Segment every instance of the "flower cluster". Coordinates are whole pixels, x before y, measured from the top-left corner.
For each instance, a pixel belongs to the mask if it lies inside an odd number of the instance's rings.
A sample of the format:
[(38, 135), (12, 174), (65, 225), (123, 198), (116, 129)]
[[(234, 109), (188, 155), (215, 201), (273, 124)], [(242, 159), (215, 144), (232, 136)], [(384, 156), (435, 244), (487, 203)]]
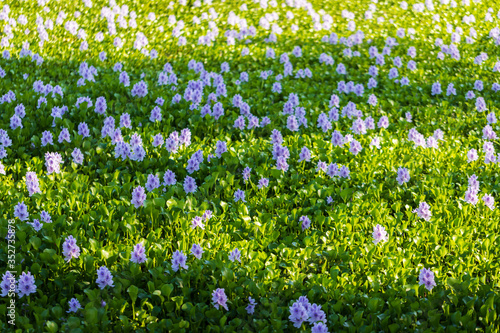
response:
[(313, 324), (321, 322), (325, 325), (327, 321), (326, 316), (320, 305), (315, 304), (311, 304), (306, 296), (301, 296), (298, 300), (294, 302), (290, 308), (290, 314), (289, 318), (293, 323), (294, 327), (299, 328), (302, 326), (302, 323), (307, 322)]

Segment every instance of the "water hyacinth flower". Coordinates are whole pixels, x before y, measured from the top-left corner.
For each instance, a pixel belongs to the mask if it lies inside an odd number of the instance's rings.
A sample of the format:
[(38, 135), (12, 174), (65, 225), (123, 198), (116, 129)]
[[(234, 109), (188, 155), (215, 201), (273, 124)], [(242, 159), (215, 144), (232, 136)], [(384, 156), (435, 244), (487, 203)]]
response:
[(226, 296), (224, 288), (219, 288), (215, 290), (214, 290), (212, 294), (212, 300), (213, 304), (216, 309), (219, 309), (219, 305), (220, 306), (225, 309), (228, 310), (227, 303), (227, 296)]
[(193, 244), (191, 250), (191, 254), (195, 256), (197, 259), (201, 259), (202, 255), (205, 252), (199, 244)]
[(257, 303), (256, 302), (253, 298), (249, 296), (248, 298), (249, 302), (249, 305), (244, 309), (246, 310), (248, 314), (253, 314), (254, 312), (255, 307)]
[(171, 186), (177, 184), (176, 177), (173, 171), (169, 170), (167, 170), (164, 175), (163, 180), (163, 185), (167, 186)]
[(203, 225), (203, 221), (202, 217), (198, 216), (196, 216), (192, 219), (191, 224), (191, 228), (195, 228), (198, 227), (202, 229), (206, 228), (205, 227), (204, 223)]
[(143, 206), (144, 202), (146, 199), (146, 195), (145, 191), (143, 187), (139, 185), (135, 188), (134, 189), (132, 193), (132, 198), (131, 203), (133, 204), (135, 208), (140, 208), (138, 207)]
[(260, 189), (264, 188), (262, 187), (267, 187), (269, 184), (269, 179), (267, 178), (262, 178), (259, 180), (258, 187)]
[(73, 298), (68, 302), (69, 308), (70, 309), (66, 312), (69, 313), (73, 312), (76, 313), (77, 311), (77, 310), (81, 309), (81, 305), (79, 301), (75, 298)]
[(243, 171), (243, 178), (245, 184), (250, 178), (250, 176), (251, 168), (247, 167), (245, 167), (245, 169)]
[(237, 202), (241, 200), (242, 202), (246, 202), (245, 197), (245, 192), (243, 190), (237, 189), (234, 194), (234, 201)]
[(311, 333), (329, 333), (328, 328), (325, 323), (321, 322), (318, 322), (314, 324), (311, 330)]
[(23, 272), (22, 273), (18, 280), (18, 284), (16, 292), (18, 293), (19, 298), (21, 298), (24, 296), (28, 296), (31, 294), (36, 292), (37, 288), (34, 277), (32, 276), (31, 272), (28, 271), (27, 273)]
[(473, 188), (469, 188), (465, 193), (465, 201), (475, 206), (477, 203), (479, 199), (477, 190)]
[(184, 190), (187, 194), (190, 193), (195, 193), (197, 189), (197, 186), (195, 181), (194, 178), (190, 177), (191, 176), (186, 176), (184, 183)]
[(422, 202), (418, 205), (420, 206), (412, 212), (417, 213), (418, 217), (421, 218), (422, 218), (427, 221), (430, 221), (432, 214), (430, 210), (430, 206), (425, 202)]
[(53, 144), (53, 136), (51, 132), (49, 131), (44, 131), (42, 134), (41, 143), (42, 147), (44, 147), (50, 144)]
[(29, 211), (28, 213), (27, 207), (24, 203), (24, 201), (19, 203), (14, 207), (14, 216), (18, 218), (22, 221), (23, 221), (27, 220), (29, 216)]
[(419, 275), (419, 285), (425, 285), (426, 289), (430, 291), (436, 286), (435, 280), (434, 278), (434, 274), (431, 270), (424, 268), (423, 267)]
[(467, 152), (467, 159), (468, 163), (470, 163), (479, 159), (478, 154), (476, 149), (472, 149)]
[(130, 261), (135, 263), (137, 264), (141, 264), (145, 262), (146, 262), (147, 259), (145, 253), (145, 246), (140, 243), (139, 243), (135, 245), (131, 253), (131, 257)]
[(0, 296), (3, 297), (7, 296), (11, 291), (15, 293), (16, 291), (16, 285), (15, 287), (16, 281), (15, 276), (9, 271), (5, 271), (7, 272), (3, 274), (1, 284), (0, 282), (0, 287), (1, 291)]
[(234, 262), (235, 261), (239, 261), (241, 264), (241, 253), (239, 249), (237, 248), (236, 248), (230, 252), (228, 257), (230, 261)]
[(490, 208), (490, 210), (494, 210), (495, 206), (495, 203), (494, 198), (490, 195), (489, 194), (485, 194), (482, 199), (486, 207)]
[(355, 155), (359, 154), (362, 150), (363, 149), (360, 143), (356, 140), (352, 140), (350, 143), (350, 146), (349, 151), (354, 155)]
[(114, 287), (113, 281), (113, 277), (111, 273), (107, 267), (105, 266), (101, 266), (97, 271), (97, 276), (96, 282), (98, 285), (100, 289), (104, 289), (107, 286)]
[(307, 147), (303, 147), (299, 155), (299, 161), (297, 162), (308, 161), (306, 162), (310, 161), (311, 157), (311, 155), (310, 151)]
[(306, 216), (301, 216), (299, 220), (300, 223), (301, 221), (301, 225), (302, 231), (303, 231), (309, 228), (311, 224), (311, 223), (310, 219)]
[(211, 219), (212, 215), (212, 211), (210, 210), (205, 210), (205, 211), (202, 216), (202, 219), (205, 221), (207, 221)]
[(35, 172), (27, 172), (26, 175), (26, 184), (29, 194), (30, 198), (33, 194), (37, 193), (41, 193), (40, 187), (39, 186), (39, 182), (37, 176)]
[(409, 172), (407, 168), (399, 167), (401, 168), (398, 168), (397, 176), (396, 180), (398, 181), (399, 185), (401, 185), (408, 182), (410, 180), (410, 176)]
[(73, 162), (76, 164), (80, 165), (83, 163), (84, 157), (80, 149), (79, 148), (75, 148), (72, 153)]
[(294, 302), (290, 308), (290, 313), (289, 320), (293, 322), (294, 327), (299, 328), (301, 327), (302, 323), (306, 321), (309, 317), (307, 309), (304, 306), (301, 302), (297, 301), (295, 302)]
[(47, 171), (48, 175), (55, 173), (59, 174), (61, 170), (60, 169), (60, 165), (63, 163), (61, 155), (58, 153), (51, 153), (47, 152), (45, 155), (45, 164), (47, 168)]
[(152, 174), (149, 174), (147, 179), (146, 186), (147, 191), (151, 192), (152, 191), (155, 189), (160, 187), (160, 181), (159, 177)]
[(374, 226), (372, 235), (374, 239), (373, 238), (373, 242), (376, 246), (379, 242), (387, 242), (388, 240), (388, 236), (386, 231), (384, 227), (378, 224), (375, 226)]
[(43, 222), (42, 224), (38, 219), (34, 219), (32, 223), (27, 222), (33, 227), (36, 232), (37, 230), (37, 232), (41, 230), (43, 226)]
[(68, 262), (73, 258), (78, 258), (80, 254), (80, 249), (78, 245), (76, 243), (76, 239), (72, 236), (71, 235), (66, 238), (64, 243), (63, 244), (63, 254), (65, 257), (65, 261)]
[(223, 153), (227, 152), (227, 146), (225, 141), (217, 141), (216, 145), (216, 149), (215, 152), (216, 156), (220, 158), (221, 157)]
[(182, 253), (184, 252), (177, 250), (176, 250), (173, 255), (172, 258), (172, 268), (174, 272), (177, 272), (181, 267), (185, 269), (188, 269), (188, 266), (186, 264), (187, 260), (187, 256)]

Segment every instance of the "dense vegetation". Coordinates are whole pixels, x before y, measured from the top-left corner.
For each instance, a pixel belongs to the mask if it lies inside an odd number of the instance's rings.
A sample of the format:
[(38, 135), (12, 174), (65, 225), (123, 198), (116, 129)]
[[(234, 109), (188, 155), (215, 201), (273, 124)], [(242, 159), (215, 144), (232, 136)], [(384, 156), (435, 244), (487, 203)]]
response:
[[(500, 218), (495, 203), (500, 193), (497, 110), (499, 90), (500, 7), (492, 2), (449, 1), (419, 3), (387, 1), (180, 1), (168, 3), (161, 1), (4, 1), (0, 16), (0, 217), (2, 277), (0, 310), (2, 331), (37, 332), (153, 331), (286, 332), (425, 332), (498, 331), (500, 298), (499, 236)], [(7, 315), (11, 302), (15, 302), (15, 328)]]

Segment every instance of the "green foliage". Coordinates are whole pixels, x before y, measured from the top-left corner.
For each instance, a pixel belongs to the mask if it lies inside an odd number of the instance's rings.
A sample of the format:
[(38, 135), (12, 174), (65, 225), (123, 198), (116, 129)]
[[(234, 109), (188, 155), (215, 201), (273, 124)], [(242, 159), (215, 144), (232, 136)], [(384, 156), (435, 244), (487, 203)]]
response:
[[(3, 161), (7, 175), (0, 175), (0, 236), (5, 238), (14, 206), (23, 200), (28, 206), (31, 219), (39, 219), (42, 209), (50, 213), (53, 221), (37, 233), (28, 223), (16, 220), (16, 273), (30, 271), (35, 277), (38, 292), (17, 300), (16, 330), (26, 332), (166, 332), (287, 332), (309, 329), (305, 324), (296, 330), (288, 318), (290, 304), (302, 295), (323, 307), (330, 332), (458, 332), (498, 330), (500, 302), (499, 211), (462, 202), (469, 175), (477, 174), (483, 192), (499, 198), (498, 164), (467, 163), (466, 153), (470, 148), (482, 149), (481, 130), (488, 122), (464, 96), (477, 78), (489, 83), (498, 81), (492, 70), (497, 49), (493, 40), (484, 38), (471, 45), (464, 44), (459, 62), (448, 58), (437, 66), (434, 39), (443, 35), (434, 28), (436, 24), (446, 29), (445, 19), (454, 24), (472, 13), (479, 22), (492, 2), (442, 12), (442, 21), (434, 22), (431, 14), (401, 10), (395, 1), (380, 1), (376, 7), (387, 20), (356, 20), (358, 27), (382, 51), (387, 36), (394, 37), (397, 27), (416, 27), (415, 39), (399, 39), (390, 57), (400, 56), (407, 62), (407, 47), (417, 47), (417, 72), (401, 68), (399, 77), (408, 76), (412, 84), (403, 88), (387, 78), (391, 63), (380, 67), (377, 87), (372, 90), (380, 102), (375, 108), (366, 104), (367, 97), (342, 96), (342, 105), (353, 100), (364, 115), (389, 117), (390, 126), (358, 137), (364, 151), (353, 157), (348, 146), (334, 147), (331, 143), (331, 131), (349, 132), (352, 122), (342, 117), (327, 134), (316, 127), (318, 115), (329, 111), (328, 103), (340, 80), (366, 83), (373, 60), (368, 57), (367, 43), (351, 47), (363, 56), (347, 58), (341, 54), (345, 46), (319, 42), (326, 32), (315, 31), (306, 10), (277, 7), (284, 29), (276, 44), (263, 42), (270, 32), (259, 29), (251, 44), (228, 45), (221, 37), (210, 46), (197, 46), (198, 37), (207, 33), (207, 24), (192, 25), (193, 15), (201, 16), (210, 6), (192, 7), (193, 2), (165, 10), (166, 1), (133, 1), (127, 5), (138, 14), (139, 29), (117, 29), (125, 44), (121, 49), (113, 47), (113, 37), (108, 36), (99, 44), (94, 35), (107, 29), (106, 21), (99, 16), (103, 2), (95, 1), (93, 8), (86, 8), (79, 22), (88, 34), (89, 51), (79, 51), (80, 41), (57, 24), (41, 49), (34, 36), (17, 33), (10, 42), (15, 47), (12, 59), (0, 59), (0, 65), (8, 74), (0, 81), (2, 94), (10, 90), (16, 93), (16, 102), (1, 104), (0, 128), (8, 130), (12, 142)], [(186, 68), (190, 59), (202, 61), (207, 71), (220, 72), (220, 64), (226, 60), (232, 70), (224, 75), (229, 97), (221, 98), (226, 114), (217, 121), (211, 115), (204, 118), (185, 101), (170, 103), (176, 93), (182, 94), (189, 81), (200, 77)], [(147, 155), (143, 162), (117, 159), (110, 138), (100, 137), (104, 118), (84, 103), (78, 109), (74, 105), (81, 96), (107, 98), (107, 112), (118, 124), (121, 113), (131, 114), (133, 130), (121, 129), (126, 142), (136, 132), (142, 137)], [(278, 56), (300, 45), (303, 57), (291, 56), (295, 69), (310, 68), (312, 79), (283, 78), (283, 93), (271, 93), (273, 81), (260, 79), (260, 71), (284, 72)], [(342, 38), (352, 35), (340, 13), (346, 8), (362, 18), (370, 1), (310, 1), (316, 10), (322, 8), (334, 18), (332, 29)], [(145, 184), (149, 173), (162, 177), (167, 168), (175, 172), (178, 184), (149, 192), (143, 207), (136, 209), (131, 203), (133, 188)], [(241, 112), (230, 103), (233, 95), (240, 94), (255, 116), (271, 118), (271, 126), (241, 131), (232, 126)], [(308, 124), (296, 133), (286, 130), (286, 118), (280, 113), (290, 93), (296, 93), (307, 112)], [(264, 12), (256, 2), (248, 2), (248, 12), (238, 12), (239, 2), (226, 1), (212, 6), (219, 14), (220, 36), (231, 9), (256, 27)], [(189, 127), (193, 143), (174, 154), (152, 146), (153, 134), (168, 134)], [(276, 169), (269, 138), (273, 128), (279, 129), (291, 154), (287, 173)], [(415, 148), (406, 138), (412, 126), (427, 137), (439, 128), (446, 134), (438, 149)], [(10, 16), (26, 15), (30, 22), (22, 28), (36, 31), (35, 18), (43, 10), (33, 1), (7, 1), (11, 8)], [(182, 186), (189, 158), (198, 150), (204, 150), (204, 161), (193, 175), (199, 188), (187, 196)], [(32, 90), (35, 80), (63, 87), (64, 98), (56, 97), (37, 107), (39, 95)], [(333, 178), (315, 169), (319, 161), (348, 166), (351, 179)], [(167, 19), (170, 14), (186, 22), (188, 45), (178, 46)], [(52, 1), (45, 16), (54, 20), (62, 9), (72, 16), (81, 5), (80, 1)], [(165, 62), (171, 63), (180, 83), (176, 91), (156, 83)], [(138, 30), (147, 35), (150, 49), (159, 51), (158, 58), (152, 60), (132, 48)], [(84, 61), (97, 68), (96, 82), (77, 87), (79, 64)], [(64, 160), (61, 174), (47, 174), (44, 156), (46, 152), (60, 152)], [(72, 234), (81, 250), (80, 256), (66, 263), (61, 249), (65, 238)], [(45, 59), (41, 67), (17, 54), (25, 39)], [(107, 266), (113, 274), (114, 287), (101, 290), (95, 283), (99, 266)], [(431, 292), (419, 285), (418, 276), (423, 266), (435, 272), (437, 285)], [(454, 81), (458, 96), (431, 96), (431, 85), (439, 79), (443, 87)], [(18, 103), (27, 107), (22, 129), (10, 130), (10, 120)], [(37, 173), (42, 192), (29, 197), (25, 182), (26, 171)], [(141, 265), (130, 262), (130, 252), (139, 241), (146, 247), (147, 262)], [(225, 288), (229, 311), (213, 308), (212, 290)], [(171, 257), (177, 249), (188, 255), (188, 269), (172, 270)], [(130, 88), (142, 78), (148, 82), (148, 95), (141, 99), (131, 97)], [(432, 221), (423, 221), (412, 212), (422, 200), (431, 205)], [(206, 210), (214, 211), (204, 230), (191, 228), (191, 220)], [(390, 237), (386, 243), (373, 244), (372, 231), (376, 223), (385, 227)], [(119, 60), (131, 79), (131, 87), (123, 87), (112, 67)], [(150, 122), (149, 115), (158, 97), (165, 98), (161, 122)], [(496, 111), (499, 98), (488, 86), (482, 93), (490, 111)], [(51, 108), (67, 104), (69, 112), (52, 127)], [(395, 178), (399, 166), (410, 169), (411, 180), (400, 187)], [(207, 162), (218, 140), (227, 142), (228, 152)], [(46, 129), (54, 133), (54, 145), (41, 147), (41, 135)], [(312, 162), (297, 162), (303, 145), (312, 150)], [(57, 143), (61, 126), (69, 129), (72, 143)], [(71, 153), (76, 146), (84, 155), (83, 166), (72, 163)], [(496, 23), (483, 22), (476, 28), (479, 36), (486, 36)], [(78, 124), (84, 120), (90, 127), (91, 138), (78, 136)], [(491, 55), (482, 67), (471, 65), (480, 51)], [(200, 244), (205, 252), (200, 260), (189, 254), (192, 244)], [(69, 300), (76, 297), (83, 307), (75, 313), (67, 313)], [(335, 66), (318, 64), (322, 52), (335, 58)], [(298, 219), (306, 214), (311, 220), (311, 227), (303, 232)], [(228, 261), (229, 252), (238, 247), (242, 263)], [(234, 202), (235, 189), (245, 190), (246, 202)], [(253, 315), (247, 314), (248, 296), (258, 301)], [(334, 67), (341, 62), (347, 65), (348, 76), (339, 75)], [(250, 81), (236, 86), (241, 71), (249, 72)], [(245, 183), (241, 175), (245, 167), (252, 168), (251, 179)], [(375, 135), (381, 139), (381, 150), (368, 146)], [(276, 60), (265, 58), (266, 47), (275, 49)], [(0, 261), (7, 262), (7, 245), (1, 245)], [(269, 187), (258, 189), (259, 178), (269, 178)], [(156, 12), (156, 23), (145, 20), (148, 12)], [(8, 298), (0, 303), (0, 313), (7, 313)], [(286, 11), (292, 10), (296, 18), (285, 22)], [(296, 34), (289, 30), (292, 22), (301, 28)], [(97, 54), (107, 51), (107, 60), (100, 62)], [(405, 112), (413, 114), (413, 124), (405, 121)], [(13, 328), (3, 320), (0, 329), (8, 331)], [(241, 58), (242, 48), (249, 47), (250, 55)], [(166, 33), (156, 31), (161, 24)]]

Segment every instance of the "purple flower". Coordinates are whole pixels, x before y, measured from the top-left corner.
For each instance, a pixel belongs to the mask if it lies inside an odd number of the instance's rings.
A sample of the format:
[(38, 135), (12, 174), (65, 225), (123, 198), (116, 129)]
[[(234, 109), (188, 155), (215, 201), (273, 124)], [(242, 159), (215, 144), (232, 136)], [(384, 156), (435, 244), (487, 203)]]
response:
[[(148, 88), (146, 82), (142, 81), (140, 81), (134, 85), (132, 90), (131, 93), (132, 97), (136, 97), (136, 96), (140, 98), (145, 97), (148, 93)], [(121, 75), (125, 73), (126, 75), (126, 72), (122, 72), (120, 75), (120, 79), (121, 77)]]
[(418, 217), (421, 218), (422, 218), (427, 221), (430, 221), (432, 214), (430, 210), (430, 206), (425, 202), (421, 202), (419, 205), (419, 207), (412, 212), (417, 213)]
[(219, 309), (219, 306), (223, 307), (224, 309), (228, 310), (227, 303), (226, 305), (227, 300), (227, 296), (226, 296), (224, 288), (219, 288), (215, 290), (214, 290), (212, 294), (212, 300), (216, 309)]
[(187, 257), (188, 256), (184, 255), (182, 251), (177, 250), (173, 253), (172, 262), (172, 268), (174, 272), (177, 272), (179, 269), (181, 267), (185, 269), (188, 269), (188, 266), (186, 265), (187, 259)]
[(161, 109), (157, 106), (155, 106), (151, 112), (150, 119), (151, 122), (159, 121), (163, 120), (162, 119)]
[(22, 275), (19, 278), (18, 283), (17, 290), (19, 298), (21, 298), (26, 295), (27, 297), (31, 294), (36, 292), (37, 288), (34, 277), (32, 276), (30, 272), (26, 273), (22, 271)]
[(98, 285), (100, 289), (104, 289), (107, 286), (114, 287), (113, 282), (113, 277), (110, 271), (109, 270), (106, 266), (101, 266), (97, 271), (97, 276), (96, 282)]
[(478, 154), (476, 149), (472, 149), (468, 151), (467, 154), (468, 163), (478, 160)]
[(269, 184), (269, 179), (265, 178), (261, 178), (259, 181), (258, 186), (259, 190), (260, 189), (264, 187), (267, 187)]
[(294, 327), (299, 328), (300, 328), (303, 322), (308, 320), (309, 317), (308, 312), (302, 303), (298, 301), (296, 301), (290, 308), (290, 314), (289, 319), (294, 323)]
[[(83, 122), (79, 124), (78, 129), (78, 134), (82, 136), (83, 138), (88, 137), (90, 136), (90, 132), (88, 126), (85, 122)], [(50, 143), (52, 143), (52, 140), (50, 140)]]
[(243, 171), (243, 179), (245, 183), (250, 179), (251, 168), (247, 167), (245, 167), (245, 169)]
[(28, 219), (29, 215), (27, 208), (27, 206), (22, 202), (18, 203), (14, 208), (14, 216), (19, 218), (22, 221), (24, 221)]
[(120, 116), (120, 127), (123, 128), (127, 128), (131, 129), (131, 122), (130, 115), (127, 113), (125, 113)]
[(79, 302), (76, 298), (72, 298), (68, 303), (69, 307), (69, 311), (68, 309), (67, 313), (75, 312), (76, 313), (78, 309), (81, 309), (81, 306)]
[(22, 122), (21, 118), (14, 114), (10, 119), (10, 126), (12, 130), (14, 130), (19, 127), (22, 128), (23, 128)]
[(187, 193), (195, 193), (197, 189), (197, 185), (196, 184), (195, 179), (189, 176), (186, 176), (184, 183), (184, 191)]
[(486, 102), (485, 101), (483, 97), (478, 97), (476, 100), (476, 108), (478, 112), (482, 112), (487, 110)]
[(326, 172), (327, 168), (327, 166), (326, 162), (320, 161), (319, 161), (317, 165), (317, 169), (316, 170), (317, 172), (321, 171)]
[(135, 207), (136, 208), (140, 208), (138, 207), (143, 206), (145, 199), (146, 201), (146, 196), (145, 191), (143, 187), (139, 185), (135, 188), (134, 189), (132, 193), (132, 198), (131, 202)]
[(167, 170), (164, 175), (163, 181), (164, 179), (164, 185), (167, 186), (175, 185), (177, 181), (176, 182), (176, 177), (174, 173), (170, 170)]
[(296, 117), (292, 115), (287, 118), (287, 127), (290, 131), (294, 131), (295, 132), (299, 130), (299, 125)]
[(467, 100), (472, 99), (476, 96), (475, 95), (473, 91), (468, 91), (465, 96), (466, 101)]
[(354, 133), (358, 135), (362, 135), (366, 134), (366, 125), (364, 121), (360, 118), (357, 118), (353, 123), (351, 129)]
[(191, 250), (191, 254), (193, 254), (197, 259), (201, 259), (202, 255), (205, 252), (199, 244), (193, 244)]
[(84, 157), (82, 153), (79, 148), (75, 148), (72, 153), (73, 162), (80, 165), (83, 163)]
[(1, 289), (1, 293), (0, 296), (4, 297), (8, 295), (11, 291), (15, 293), (16, 291), (16, 285), (15, 287), (16, 281), (15, 276), (11, 274), (10, 271), (6, 271), (6, 273), (2, 276), (2, 280), (0, 284)]
[(71, 235), (66, 238), (64, 243), (63, 244), (63, 254), (65, 257), (65, 261), (68, 262), (73, 258), (78, 258), (80, 254), (80, 249), (78, 245), (76, 243), (76, 239), (72, 236)]
[(237, 248), (234, 249), (234, 250), (230, 252), (229, 256), (229, 260), (233, 262), (236, 260), (240, 262), (241, 264), (241, 253), (239, 249)]
[(158, 147), (162, 145), (163, 145), (164, 141), (163, 136), (160, 134), (158, 134), (154, 136), (153, 141), (153, 145), (154, 147)]
[(160, 182), (159, 177), (152, 174), (149, 174), (147, 180), (146, 187), (147, 191), (151, 192), (152, 191), (157, 188), (160, 187)]
[(487, 194), (485, 194), (482, 199), (485, 205), (486, 206), (492, 210), (494, 210), (495, 206), (495, 202), (493, 197), (491, 195)]
[(195, 216), (192, 220), (191, 228), (195, 228), (198, 227), (202, 229), (206, 228), (205, 227), (203, 223), (203, 221), (202, 217), (198, 216)]
[(497, 123), (497, 120), (494, 112), (492, 112), (488, 114), (486, 118), (488, 122), (488, 124), (493, 124)]
[[(312, 324), (317, 322), (321, 322), (326, 323), (327, 319), (326, 320), (326, 315), (322, 309), (321, 310), (321, 305), (313, 304), (309, 305), (311, 306), (306, 307), (309, 317), (308, 322)], [(307, 303), (308, 305), (308, 300)]]
[(406, 121), (408, 122), (412, 122), (412, 116), (410, 112), (406, 112), (405, 115)]
[(50, 214), (45, 211), (42, 211), (40, 215), (41, 220), (45, 223), (50, 223), (52, 222)]
[(107, 106), (105, 97), (101, 96), (96, 99), (95, 108), (95, 112), (99, 114), (104, 115), (106, 112)]
[(44, 131), (42, 134), (41, 144), (43, 148), (44, 147), (49, 144), (53, 144), (53, 138), (52, 133), (48, 131)]
[(408, 182), (410, 180), (410, 176), (409, 172), (407, 168), (399, 167), (401, 168), (398, 168), (397, 176), (396, 180), (398, 181), (399, 185), (401, 185)]
[(255, 305), (257, 304), (255, 300), (251, 297), (247, 298), (249, 299), (249, 305), (245, 308), (248, 314), (253, 314), (254, 312)]
[(362, 147), (360, 143), (356, 140), (352, 140), (350, 143), (350, 152), (354, 155), (356, 155), (362, 151)]
[(475, 206), (477, 203), (479, 199), (478, 196), (478, 192), (476, 189), (472, 188), (468, 188), (468, 189), (465, 193), (465, 201)]
[(332, 138), (331, 143), (332, 141), (333, 146), (340, 146), (344, 145), (345, 141), (344, 138), (341, 133), (337, 130), (335, 130), (332, 134)]
[(388, 236), (386, 231), (384, 227), (378, 224), (373, 228), (373, 232), (372, 234), (374, 239), (373, 240), (374, 244), (377, 245), (380, 241), (384, 242), (388, 241)]
[(246, 202), (245, 197), (245, 192), (239, 189), (237, 189), (234, 194), (234, 201), (237, 202), (240, 200), (243, 202)]
[(221, 157), (223, 153), (227, 152), (227, 145), (225, 141), (217, 141), (216, 146), (216, 148), (215, 152), (216, 156), (220, 158)]
[(380, 128), (387, 128), (389, 125), (389, 121), (387, 116), (382, 116), (379, 120), (378, 124), (376, 125)]
[(51, 153), (47, 152), (45, 155), (45, 164), (47, 168), (47, 172), (50, 176), (53, 172), (58, 173), (60, 173), (60, 164), (62, 164), (63, 163), (61, 155), (58, 153)]
[(205, 221), (207, 221), (211, 219), (212, 215), (212, 211), (210, 210), (205, 210), (205, 211), (202, 216), (202, 219)]
[(39, 182), (37, 176), (35, 172), (27, 172), (26, 175), (26, 185), (29, 192), (29, 194), (30, 198), (33, 194), (37, 193), (41, 193), (41, 191), (39, 187)]
[(439, 81), (434, 83), (433, 82), (432, 89), (432, 95), (437, 95), (442, 93), (441, 86), (440, 82)]
[(311, 154), (309, 149), (307, 147), (303, 147), (299, 155), (299, 160), (298, 162), (306, 161), (309, 162), (311, 158)]
[(431, 291), (436, 284), (434, 278), (434, 274), (431, 270), (424, 268), (423, 267), (419, 275), (419, 285), (426, 285), (424, 286), (428, 289), (427, 290)]
[(328, 328), (325, 323), (321, 322), (318, 322), (314, 324), (311, 330), (311, 333), (329, 333)]
[(34, 219), (32, 223), (27, 222), (29, 223), (27, 224), (30, 224), (37, 232), (41, 230), (43, 226), (43, 222), (42, 224), (38, 219)]
[(309, 228), (311, 224), (311, 223), (310, 219), (306, 216), (301, 216), (299, 220), (299, 222), (301, 222), (302, 231), (303, 231)]
[(130, 261), (135, 262), (133, 263), (141, 264), (145, 262), (146, 262), (147, 259), (145, 253), (145, 246), (140, 243), (139, 243), (135, 245), (132, 252), (131, 253), (131, 257)]

